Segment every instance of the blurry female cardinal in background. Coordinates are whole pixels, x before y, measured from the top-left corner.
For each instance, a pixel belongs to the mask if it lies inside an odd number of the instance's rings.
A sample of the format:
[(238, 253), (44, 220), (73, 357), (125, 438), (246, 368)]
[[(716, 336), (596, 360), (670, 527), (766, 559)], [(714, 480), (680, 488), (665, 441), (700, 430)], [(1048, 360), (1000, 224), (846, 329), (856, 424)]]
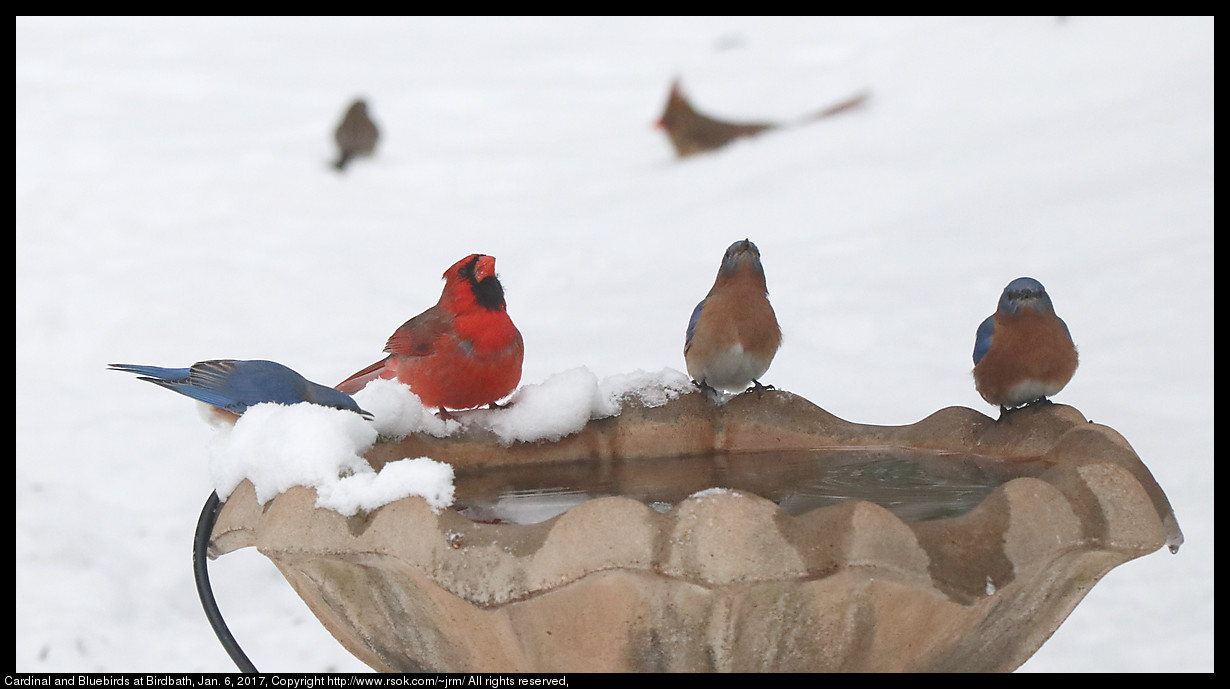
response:
[(522, 337), (507, 314), (502, 286), (495, 273), (495, 258), (474, 253), (458, 262), (444, 273), (445, 285), (438, 303), (399, 327), (388, 340), (384, 350), (389, 356), (356, 373), (335, 387), (351, 395), (375, 378), (396, 379), (408, 385), (426, 407), (466, 409), (494, 403), (516, 389), (521, 376), (524, 349)]
[[(753, 136), (789, 125), (763, 122), (731, 122), (717, 119), (697, 111), (682, 92), (678, 78), (672, 84), (664, 111), (655, 125), (666, 133), (679, 158), (718, 149), (737, 139)], [(862, 91), (804, 118), (795, 124), (800, 124), (826, 118), (860, 108), (870, 98), (868, 93)]]

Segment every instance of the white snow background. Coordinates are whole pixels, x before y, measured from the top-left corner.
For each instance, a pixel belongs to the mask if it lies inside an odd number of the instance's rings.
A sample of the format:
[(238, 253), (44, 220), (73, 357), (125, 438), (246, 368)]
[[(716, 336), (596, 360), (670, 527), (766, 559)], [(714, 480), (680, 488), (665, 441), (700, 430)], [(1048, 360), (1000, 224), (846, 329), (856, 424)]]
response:
[[(907, 425), (951, 404), (997, 413), (974, 392), (970, 375), (974, 331), (1009, 280), (1027, 274), (1044, 282), (1081, 350), (1081, 369), (1057, 399), (1120, 431), (1140, 454), (1172, 501), (1187, 542), (1177, 556), (1163, 550), (1118, 567), (1097, 585), (1023, 671), (1213, 671), (1213, 553), (1214, 23), (1212, 18), (1027, 18), (553, 19), (16, 19), (16, 664), (18, 671), (233, 671), (201, 610), (192, 579), (190, 538), (211, 485), (207, 458), (213, 434), (189, 400), (104, 368), (112, 362), (181, 366), (207, 358), (271, 358), (329, 385), (377, 359), (392, 329), (437, 301), (445, 268), (473, 251), (496, 256), (511, 315), (526, 339), (524, 385), (582, 367), (599, 378), (682, 367), (682, 335), (692, 307), (708, 291), (725, 247), (747, 236), (759, 245), (786, 341), (763, 382), (794, 392), (847, 420)], [(233, 633), (264, 672), (365, 670), (331, 638), (266, 558), (248, 548), (211, 562), (214, 590)], [(861, 111), (740, 142), (716, 153), (677, 162), (655, 121), (675, 75), (701, 110), (731, 119), (793, 121), (864, 88), (873, 98)], [(352, 97), (365, 96), (384, 135), (377, 155), (340, 175), (330, 168), (333, 128)]]

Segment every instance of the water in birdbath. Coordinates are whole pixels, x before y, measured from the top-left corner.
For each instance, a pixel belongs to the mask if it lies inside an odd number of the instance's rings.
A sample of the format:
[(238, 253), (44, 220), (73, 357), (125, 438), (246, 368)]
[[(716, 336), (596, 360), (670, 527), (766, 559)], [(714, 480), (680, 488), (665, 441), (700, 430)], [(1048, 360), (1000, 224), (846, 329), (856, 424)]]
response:
[(1046, 468), (1041, 461), (1030, 459), (1007, 459), (901, 447), (848, 447), (801, 450), (727, 453), (631, 460), (584, 460), (514, 466), (456, 469), (454, 508), (474, 521), (525, 524), (545, 521), (587, 500), (616, 494), (638, 499), (663, 514), (692, 494), (715, 488), (755, 494), (771, 500), (791, 516), (848, 500), (865, 500), (881, 505), (905, 521), (916, 522), (956, 516), (973, 509), (991, 490), (1013, 478), (1038, 474)]

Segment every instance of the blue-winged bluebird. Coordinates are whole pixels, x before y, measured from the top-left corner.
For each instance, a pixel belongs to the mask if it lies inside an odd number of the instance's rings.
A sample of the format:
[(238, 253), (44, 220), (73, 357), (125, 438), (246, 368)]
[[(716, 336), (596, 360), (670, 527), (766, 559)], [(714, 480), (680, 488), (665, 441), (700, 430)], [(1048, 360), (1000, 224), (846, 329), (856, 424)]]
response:
[(127, 364), (110, 364), (109, 369), (138, 374), (139, 379), (150, 382), (200, 401), (222, 412), (216, 418), (232, 421), (252, 406), (262, 403), (294, 404), (304, 402), (355, 412), (367, 418), (373, 416), (361, 409), (348, 394), (309, 381), (293, 370), (276, 362), (260, 360), (211, 360), (197, 363), (188, 368), (172, 368)]
[(757, 247), (748, 239), (734, 242), (726, 251), (713, 286), (706, 297), (696, 307), (688, 324), (684, 350), (687, 371), (694, 381), (703, 388), (742, 391), (752, 384), (759, 388), (763, 387), (759, 381), (769, 367), (781, 343), (781, 331), (768, 297), (764, 270)]
[(1009, 283), (1000, 297), (997, 311), (978, 327), (973, 355), (974, 365), (973, 374), (976, 389), (985, 400), (1006, 410), (1041, 400), (1058, 393), (1071, 379), (1078, 365), (1078, 354), (1066, 324), (1055, 313), (1051, 300), (1042, 284), (1033, 278), (1021, 277)]

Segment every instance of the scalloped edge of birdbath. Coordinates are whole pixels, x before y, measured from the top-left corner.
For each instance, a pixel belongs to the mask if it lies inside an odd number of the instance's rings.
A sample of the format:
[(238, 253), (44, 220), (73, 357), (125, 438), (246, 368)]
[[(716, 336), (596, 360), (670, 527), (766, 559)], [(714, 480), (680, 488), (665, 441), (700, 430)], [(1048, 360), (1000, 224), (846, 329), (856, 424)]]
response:
[(741, 491), (706, 492), (689, 497), (664, 515), (629, 497), (590, 499), (547, 522), (526, 525), (474, 523), (452, 509), (434, 510), (421, 498), (411, 496), (355, 518), (315, 507), (316, 491), (302, 486), (288, 490), (262, 506), (246, 480), (227, 498), (212, 535), (212, 557), (252, 545), (272, 560), (326, 628), (356, 657), (379, 671), (1011, 671), (1034, 654), (1098, 580), (1119, 564), (1183, 541), (1169, 501), (1124, 437), (1108, 427), (1090, 422), (1072, 406), (1046, 404), (1015, 410), (999, 422), (968, 408), (949, 407), (907, 426), (874, 426), (845, 422), (792, 393), (776, 391), (737, 396), (721, 406), (693, 393), (657, 407), (628, 406), (618, 416), (592, 421), (582, 431), (554, 442), (505, 444), (481, 429), (446, 438), (419, 435), (375, 445), (366, 456), (373, 466), (405, 457), (427, 456), (463, 467), (590, 459), (602, 461), (729, 451), (869, 447), (921, 448), (997, 457), (1010, 470), (1014, 462), (1033, 464), (1032, 475), (1007, 480), (966, 515), (909, 524), (876, 504), (854, 500), (790, 517), (769, 500)]

